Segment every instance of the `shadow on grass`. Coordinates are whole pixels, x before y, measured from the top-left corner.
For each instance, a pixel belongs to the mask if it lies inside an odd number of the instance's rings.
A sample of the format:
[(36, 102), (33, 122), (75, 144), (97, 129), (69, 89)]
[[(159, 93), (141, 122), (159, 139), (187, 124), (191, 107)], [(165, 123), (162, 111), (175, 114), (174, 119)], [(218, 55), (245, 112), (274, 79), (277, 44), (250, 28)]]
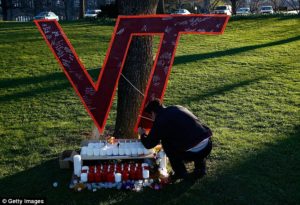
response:
[[(24, 86), (32, 84), (43, 83), (48, 81), (52, 78), (59, 82), (59, 80), (63, 82), (50, 86), (35, 88), (27, 91), (16, 93), (9, 95), (0, 96), (0, 102), (5, 102), (14, 101), (23, 98), (33, 97), (43, 93), (48, 93), (69, 88), (71, 83), (63, 81), (65, 77), (63, 73), (55, 73), (53, 74), (37, 77), (24, 78), (12, 80), (12, 79), (0, 81), (0, 88), (4, 88), (20, 86)], [(182, 103), (192, 102), (195, 101), (199, 101), (202, 99), (216, 95), (220, 95), (227, 92), (237, 88), (250, 85), (259, 81), (266, 78), (262, 76), (254, 79), (246, 80), (216, 88), (205, 93), (198, 95), (184, 98)], [(99, 71), (97, 68), (91, 71), (92, 75), (93, 75)], [(49, 78), (46, 76), (52, 76)]]
[[(299, 204), (300, 198), (300, 171), (300, 142), (299, 138), (300, 134), (300, 126), (296, 125), (294, 129), (290, 130), (286, 130), (286, 134), (285, 138), (276, 141), (272, 143), (262, 144), (265, 149), (259, 150), (249, 150), (246, 160), (231, 167), (224, 167), (224, 171), (216, 176), (206, 178), (192, 189), (189, 193), (184, 195), (181, 199), (177, 201), (180, 204), (189, 201), (187, 204), (264, 204), (272, 205), (293, 204)], [(191, 201), (190, 196), (194, 196)]]
[[(195, 54), (191, 55), (179, 56), (175, 58), (174, 65), (179, 64), (195, 61), (202, 60), (209, 58), (214, 58), (229, 55), (233, 55), (238, 53), (245, 52), (256, 49), (270, 46), (274, 46), (292, 42), (300, 40), (300, 36), (296, 36), (291, 38), (286, 39), (258, 45), (248, 46), (236, 48), (204, 54)], [(63, 73), (55, 73), (53, 74), (45, 75), (37, 77), (33, 77), (12, 79), (0, 79), (0, 88), (9, 88), (32, 84), (62, 80), (66, 78)], [(0, 102), (5, 102), (22, 98), (35, 96), (42, 93), (47, 92), (55, 91), (64, 89), (68, 86), (68, 82), (55, 85), (34, 89), (27, 91), (17, 93), (5, 95), (0, 97)], [(249, 84), (252, 80), (251, 80), (219, 88), (214, 91), (191, 98), (191, 100), (195, 100), (221, 92), (225, 92), (235, 87), (242, 86)], [(88, 70), (93, 79), (98, 79), (95, 76), (99, 74), (99, 69)]]
[(144, 192), (125, 198), (116, 204), (192, 204), (259, 204), (281, 205), (282, 204), (297, 204), (300, 200), (300, 183), (298, 179), (300, 178), (300, 163), (299, 159), (300, 155), (300, 127), (298, 126), (293, 130), (289, 130), (290, 134), (287, 134), (286, 138), (273, 143), (265, 144), (265, 149), (261, 150), (252, 150), (252, 152), (246, 160), (231, 167), (224, 167), (222, 173), (219, 173), (215, 176), (208, 176), (193, 183), (187, 182), (169, 186), (159, 192)]
[[(246, 160), (234, 165), (231, 167), (223, 167), (221, 172), (214, 176), (209, 175), (202, 179), (195, 181), (186, 181), (173, 185), (169, 185), (160, 191), (148, 190), (138, 193), (123, 191), (104, 189), (94, 193), (85, 190), (81, 193), (76, 193), (68, 189), (68, 185), (71, 175), (71, 170), (63, 170), (59, 169), (57, 159), (50, 160), (30, 169), (0, 179), (0, 196), (46, 197), (49, 204), (154, 204), (259, 204), (297, 204), (300, 200), (300, 184), (299, 180), (300, 174), (300, 139), (299, 141), (300, 132), (299, 125), (285, 138), (273, 143), (263, 144), (264, 150), (252, 150), (252, 154), (248, 154)], [(52, 184), (57, 181), (59, 185), (58, 188), (53, 188)]]
[(297, 36), (289, 38), (282, 40), (271, 42), (263, 44), (254, 45), (241, 47), (225, 50), (208, 53), (200, 54), (196, 54), (179, 56), (175, 58), (174, 65), (176, 65), (190, 62), (208, 59), (211, 58), (215, 58), (230, 55), (234, 55), (240, 53), (249, 51), (262, 48), (284, 44), (289, 43), (300, 40), (300, 35), (298, 36)]
[[(62, 72), (60, 73), (53, 73), (36, 77), (16, 78), (4, 79), (0, 79), (0, 90), (1, 88), (8, 89), (6, 88), (25, 87), (31, 85), (42, 84), (46, 84), (46, 86), (41, 87), (21, 92), (18, 92), (11, 94), (0, 96), (0, 102), (8, 102), (13, 100), (17, 100), (21, 98), (24, 98), (33, 97), (40, 94), (50, 92), (66, 89), (71, 87), (71, 85), (67, 80), (66, 75)], [(95, 76), (99, 75), (100, 70), (101, 69), (98, 68), (94, 69), (88, 69), (88, 71), (92, 78), (94, 79), (98, 78)], [(53, 83), (53, 82), (57, 82), (58, 83), (53, 85)], [(49, 86), (49, 84), (52, 84), (52, 85)]]
[(198, 95), (195, 95), (188, 97), (183, 98), (181, 102), (179, 103), (186, 104), (196, 101), (200, 101), (204, 99), (206, 99), (213, 96), (221, 95), (227, 92), (234, 90), (234, 89), (250, 85), (258, 82), (263, 79), (265, 79), (268, 77), (262, 76), (256, 78), (242, 81), (235, 83), (225, 85), (221, 87), (218, 87), (207, 92), (202, 93)]

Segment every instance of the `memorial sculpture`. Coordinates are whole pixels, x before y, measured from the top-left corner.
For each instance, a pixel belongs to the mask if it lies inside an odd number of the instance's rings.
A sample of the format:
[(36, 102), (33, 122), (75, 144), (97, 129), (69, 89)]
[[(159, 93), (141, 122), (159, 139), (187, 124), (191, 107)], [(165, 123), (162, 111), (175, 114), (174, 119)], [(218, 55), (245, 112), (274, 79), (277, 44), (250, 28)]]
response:
[[(158, 52), (150, 74), (143, 101), (135, 128), (136, 132), (139, 126), (148, 129), (152, 127), (152, 121), (146, 118), (143, 112), (145, 105), (154, 98), (163, 99), (174, 58), (177, 45), (182, 34), (190, 34), (218, 35), (223, 33), (229, 18), (227, 15), (200, 15), (193, 14), (189, 15), (157, 15), (135, 16), (120, 16), (118, 17), (104, 63), (100, 74), (95, 84), (92, 79), (79, 59), (74, 49), (57, 21), (53, 20), (35, 20), (35, 23), (63, 70), (87, 111), (93, 120), (99, 131), (102, 132), (104, 128), (122, 70), (130, 43), (133, 36), (158, 35), (160, 39)], [(151, 165), (147, 163), (109, 163), (106, 162), (89, 166), (84, 165), (84, 161), (93, 160), (126, 159), (141, 159), (154, 158), (158, 160), (158, 168), (162, 175), (166, 174), (166, 157), (163, 151), (156, 153), (152, 150), (148, 150), (141, 146), (139, 141), (130, 143), (125, 141), (120, 141), (116, 143), (109, 143), (100, 141), (95, 143), (89, 143), (81, 148), (81, 154), (74, 156), (74, 177), (70, 185), (73, 188), (78, 191), (85, 187), (91, 190), (96, 190), (99, 188), (119, 188), (140, 190), (141, 186), (153, 186), (155, 189), (160, 186), (154, 182), (154, 177), (149, 170)]]

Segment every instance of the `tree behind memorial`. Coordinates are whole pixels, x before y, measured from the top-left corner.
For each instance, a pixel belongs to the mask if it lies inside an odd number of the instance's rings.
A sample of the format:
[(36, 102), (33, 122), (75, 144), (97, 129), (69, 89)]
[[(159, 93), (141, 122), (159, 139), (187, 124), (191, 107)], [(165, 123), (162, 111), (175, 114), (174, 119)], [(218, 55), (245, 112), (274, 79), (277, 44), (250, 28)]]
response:
[[(132, 39), (122, 73), (131, 83), (143, 93), (144, 93), (151, 70), (153, 63), (153, 53), (152, 49), (153, 45), (153, 37), (149, 36), (134, 36)], [(118, 86), (118, 92), (117, 113), (114, 136), (118, 138), (135, 138), (137, 135), (133, 131), (139, 112), (143, 97), (131, 84), (122, 77), (121, 76)], [(158, 0), (117, 0), (120, 15), (140, 15), (155, 14), (157, 8)]]

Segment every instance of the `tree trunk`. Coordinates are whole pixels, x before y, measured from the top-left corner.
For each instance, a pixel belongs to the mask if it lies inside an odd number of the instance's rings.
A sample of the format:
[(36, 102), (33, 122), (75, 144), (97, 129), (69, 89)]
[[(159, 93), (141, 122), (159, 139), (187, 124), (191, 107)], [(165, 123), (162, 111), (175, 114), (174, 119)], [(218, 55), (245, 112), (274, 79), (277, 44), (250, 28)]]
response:
[(157, 8), (157, 12), (155, 13), (160, 14), (165, 14), (165, 7), (164, 0), (159, 0)]
[(1, 0), (2, 13), (3, 17), (3, 21), (7, 21), (8, 19), (8, 4), (7, 0)]
[(84, 18), (85, 8), (85, 0), (80, 0), (80, 8), (79, 15), (79, 19), (83, 19)]
[[(129, 81), (143, 93), (144, 93), (150, 73), (153, 64), (152, 41), (152, 36), (144, 36), (142, 37), (133, 37), (131, 43), (122, 73)], [(143, 100), (143, 96), (138, 92), (121, 76), (118, 86), (118, 96), (117, 113), (114, 136), (118, 138), (134, 138), (138, 136), (133, 130), (139, 113), (139, 109)], [(119, 0), (118, 5), (119, 13), (123, 15), (155, 14), (157, 8), (158, 0)]]
[(71, 0), (64, 0), (64, 4), (65, 18), (67, 20), (72, 20), (72, 16), (73, 14), (72, 15), (73, 11), (72, 13), (73, 7), (72, 9), (73, 5), (73, 1)]
[(237, 0), (231, 0), (232, 8), (232, 14), (234, 14), (235, 16), (236, 12), (237, 4)]
[(204, 13), (209, 14), (210, 12), (210, 7), (211, 3), (210, 5), (210, 0), (204, 0)]
[(39, 12), (41, 12), (43, 7), (43, 3), (39, 0), (35, 0), (33, 1), (34, 7), (34, 13), (35, 17)]

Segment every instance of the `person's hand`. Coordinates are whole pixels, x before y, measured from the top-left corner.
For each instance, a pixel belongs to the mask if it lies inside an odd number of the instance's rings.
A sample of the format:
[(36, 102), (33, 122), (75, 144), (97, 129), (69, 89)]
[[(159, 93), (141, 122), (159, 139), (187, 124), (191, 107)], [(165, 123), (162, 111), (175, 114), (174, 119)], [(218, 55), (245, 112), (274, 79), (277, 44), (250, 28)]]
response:
[(141, 127), (138, 128), (138, 133), (140, 136), (146, 133), (145, 129), (144, 129)]

